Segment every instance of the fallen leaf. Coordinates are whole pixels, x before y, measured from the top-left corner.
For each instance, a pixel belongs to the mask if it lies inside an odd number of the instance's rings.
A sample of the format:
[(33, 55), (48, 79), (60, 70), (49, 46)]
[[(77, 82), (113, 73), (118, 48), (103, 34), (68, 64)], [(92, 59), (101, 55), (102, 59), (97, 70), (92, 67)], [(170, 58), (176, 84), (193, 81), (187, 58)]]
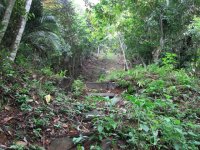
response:
[(73, 130), (69, 131), (70, 136), (71, 135), (75, 135), (78, 134), (78, 131), (76, 130)]
[(70, 126), (67, 124), (63, 124), (63, 126), (62, 124), (63, 128), (68, 128)]
[(27, 144), (28, 142), (25, 136), (23, 139)]
[(31, 76), (35, 79), (38, 77), (36, 76), (38, 75), (34, 74)]
[(52, 129), (50, 133), (52, 135), (56, 134), (55, 133), (54, 129)]
[(7, 131), (8, 134), (12, 136), (13, 135), (11, 131)]
[(61, 118), (56, 118), (56, 120), (55, 118), (53, 122), (55, 123), (59, 121), (60, 119)]
[(51, 129), (49, 128), (47, 129), (45, 130), (47, 131), (51, 131)]
[(33, 100), (37, 100), (37, 96), (35, 95), (33, 95), (32, 98)]
[(10, 111), (11, 109), (11, 107), (9, 106), (5, 106), (4, 108), (5, 110)]
[(2, 128), (0, 128), (0, 135), (2, 131), (2, 134), (4, 132)]
[(50, 103), (51, 99), (51, 95), (50, 94), (45, 96), (45, 100), (47, 104)]
[(12, 117), (6, 117), (8, 118), (4, 118), (3, 121), (3, 122), (7, 122), (11, 120), (12, 119), (14, 118)]
[(45, 140), (45, 144), (48, 145), (50, 144), (50, 140), (46, 139), (48, 140)]

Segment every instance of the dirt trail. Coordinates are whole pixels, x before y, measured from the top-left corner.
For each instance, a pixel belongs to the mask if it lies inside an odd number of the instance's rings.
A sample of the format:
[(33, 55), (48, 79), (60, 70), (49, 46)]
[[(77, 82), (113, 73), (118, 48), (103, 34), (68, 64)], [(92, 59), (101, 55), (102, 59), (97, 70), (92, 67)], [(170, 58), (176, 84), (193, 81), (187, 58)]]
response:
[[(100, 76), (108, 74), (114, 70), (120, 70), (124, 68), (123, 57), (112, 54), (104, 55), (100, 55), (98, 56), (94, 55), (85, 61), (83, 65), (82, 75), (86, 81), (86, 93), (77, 99), (68, 99), (67, 95), (55, 95), (55, 100), (52, 95), (52, 100), (47, 104), (42, 101), (46, 99), (41, 99), (37, 97), (37, 93), (33, 95), (29, 95), (34, 99), (32, 101), (28, 102), (26, 106), (29, 106), (34, 109), (22, 111), (17, 107), (13, 105), (4, 107), (0, 114), (0, 149), (7, 149), (10, 147), (7, 147), (17, 140), (18, 143), (26, 145), (30, 143), (34, 143), (39, 145), (49, 150), (76, 149), (77, 145), (73, 143), (72, 139), (81, 135), (91, 137), (95, 136), (97, 131), (94, 127), (93, 118), (98, 117), (103, 117), (108, 115), (112, 113), (113, 109), (119, 110), (124, 107), (124, 103), (122, 98), (119, 96), (123, 89), (119, 89), (114, 83), (107, 82), (103, 83), (95, 83), (95, 81), (99, 79)], [(89, 150), (91, 145), (96, 143), (96, 140), (91, 140), (85, 139), (84, 148)], [(103, 146), (103, 150), (111, 149), (112, 145), (105, 142), (106, 138), (99, 144)], [(82, 109), (82, 106), (91, 106), (87, 103), (97, 106), (95, 108), (91, 107), (86, 108)], [(48, 108), (41, 111), (35, 111), (39, 108), (44, 108)], [(49, 120), (50, 113), (54, 114)], [(61, 99), (60, 101), (56, 101), (57, 97)], [(39, 129), (38, 133), (39, 137), (36, 133), (37, 129)], [(55, 93), (60, 93), (57, 89)], [(85, 99), (87, 96), (87, 100)]]
[(123, 56), (119, 55), (117, 55), (110, 53), (112, 54), (98, 54), (100, 55), (94, 54), (83, 63), (82, 75), (83, 77), (86, 81), (97, 81), (100, 77), (110, 73), (111, 72), (115, 70), (121, 70), (125, 67), (124, 66)]

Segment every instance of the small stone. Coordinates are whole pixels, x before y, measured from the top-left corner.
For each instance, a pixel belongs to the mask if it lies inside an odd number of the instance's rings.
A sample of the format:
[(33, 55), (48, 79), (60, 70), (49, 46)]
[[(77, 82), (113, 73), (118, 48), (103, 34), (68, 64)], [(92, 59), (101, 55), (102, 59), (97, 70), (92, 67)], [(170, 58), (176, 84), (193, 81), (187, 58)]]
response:
[(108, 106), (113, 106), (117, 104), (118, 102), (122, 100), (122, 98), (117, 96), (117, 97), (112, 98), (108, 103), (107, 101), (105, 105)]
[(112, 141), (109, 139), (103, 139), (102, 142), (102, 150), (110, 150), (112, 146)]
[(86, 118), (88, 119), (89, 118), (100, 117), (105, 116), (102, 112), (95, 110), (93, 110), (87, 113), (86, 114)]
[(72, 139), (71, 139), (68, 137), (61, 137), (63, 138), (58, 138), (51, 142), (50, 147), (49, 145), (49, 150), (67, 150), (71, 149), (74, 144), (73, 145)]
[(88, 93), (88, 96), (94, 96), (107, 97), (111, 98), (115, 96), (115, 94), (113, 93)]

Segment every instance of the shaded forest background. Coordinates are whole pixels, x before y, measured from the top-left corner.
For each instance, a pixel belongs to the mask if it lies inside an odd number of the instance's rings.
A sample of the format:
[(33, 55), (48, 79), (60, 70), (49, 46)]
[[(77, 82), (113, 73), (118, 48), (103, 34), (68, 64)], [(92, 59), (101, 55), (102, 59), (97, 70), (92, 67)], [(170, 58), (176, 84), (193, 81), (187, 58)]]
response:
[[(144, 64), (157, 63), (162, 64), (161, 60), (168, 52), (176, 55), (176, 68), (186, 67), (196, 69), (199, 67), (199, 32), (200, 28), (199, 9), (199, 0), (177, 1), (138, 1), (131, 1), (127, 0), (121, 1), (111, 1), (103, 0), (96, 5), (86, 1), (86, 11), (78, 12), (75, 8), (74, 4), (70, 1), (64, 0), (60, 1), (48, 0), (44, 1), (40, 0), (33, 0), (31, 6), (29, 13), (25, 9), (26, 1), (22, 0), (11, 1), (1, 0), (1, 8), (0, 15), (2, 22), (2, 28), (5, 28), (4, 21), (8, 23), (7, 29), (1, 32), (1, 63), (5, 63), (7, 56), (17, 49), (16, 58), (15, 62), (20, 64), (31, 64), (37, 68), (50, 67), (53, 71), (58, 72), (62, 70), (67, 70), (69, 76), (78, 75), (78, 72), (84, 59), (99, 48), (102, 49), (111, 49), (120, 53), (123, 49), (130, 65), (137, 64)], [(26, 17), (26, 25), (19, 46), (16, 48), (13, 47), (20, 29), (23, 17)], [(11, 14), (10, 18), (5, 18), (6, 13), (12, 4), (13, 3), (13, 8), (9, 10)]]

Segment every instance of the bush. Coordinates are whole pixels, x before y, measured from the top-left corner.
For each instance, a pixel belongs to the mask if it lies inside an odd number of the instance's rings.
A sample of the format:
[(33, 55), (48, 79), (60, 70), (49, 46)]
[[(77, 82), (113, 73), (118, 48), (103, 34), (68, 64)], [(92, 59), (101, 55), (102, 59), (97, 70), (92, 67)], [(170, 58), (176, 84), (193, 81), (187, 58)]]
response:
[(72, 85), (72, 89), (74, 96), (76, 96), (77, 97), (82, 95), (83, 94), (85, 85), (83, 81), (79, 79), (76, 80), (75, 79)]

